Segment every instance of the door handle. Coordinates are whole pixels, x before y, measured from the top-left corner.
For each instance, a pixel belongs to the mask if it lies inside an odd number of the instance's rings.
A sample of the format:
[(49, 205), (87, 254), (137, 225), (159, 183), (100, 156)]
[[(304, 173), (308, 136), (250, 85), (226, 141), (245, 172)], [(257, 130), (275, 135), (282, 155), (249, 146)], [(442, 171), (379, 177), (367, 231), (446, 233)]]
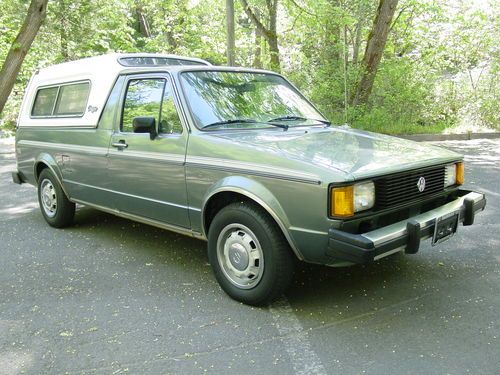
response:
[(129, 145), (122, 140), (118, 142), (114, 142), (110, 145), (113, 147), (122, 148), (127, 148), (128, 146)]

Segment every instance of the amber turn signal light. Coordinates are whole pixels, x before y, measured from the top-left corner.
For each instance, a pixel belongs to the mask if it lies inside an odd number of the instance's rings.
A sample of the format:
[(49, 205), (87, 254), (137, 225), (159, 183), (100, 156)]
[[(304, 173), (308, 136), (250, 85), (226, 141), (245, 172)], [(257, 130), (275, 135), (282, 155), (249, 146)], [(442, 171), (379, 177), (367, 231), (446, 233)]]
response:
[(456, 164), (456, 184), (458, 185), (462, 185), (464, 182), (464, 163), (462, 162), (460, 162)]
[(352, 185), (348, 186), (332, 188), (331, 191), (330, 212), (332, 216), (345, 217), (352, 216), (354, 213), (353, 187)]

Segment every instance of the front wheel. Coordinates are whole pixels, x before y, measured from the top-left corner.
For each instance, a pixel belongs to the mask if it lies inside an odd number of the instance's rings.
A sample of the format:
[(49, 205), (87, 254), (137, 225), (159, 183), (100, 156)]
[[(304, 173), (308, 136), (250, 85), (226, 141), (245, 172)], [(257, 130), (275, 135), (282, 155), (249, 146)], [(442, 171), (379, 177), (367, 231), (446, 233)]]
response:
[(209, 259), (217, 280), (224, 291), (234, 299), (252, 305), (262, 305), (270, 302), (279, 297), (286, 289), (292, 280), (293, 272), (293, 261), (290, 248), (280, 229), (272, 218), (260, 207), (246, 203), (235, 203), (225, 207), (217, 213), (209, 229), (208, 242)]
[(49, 225), (58, 228), (66, 227), (72, 223), (75, 211), (75, 204), (67, 199), (57, 179), (49, 169), (44, 169), (40, 174), (38, 181), (38, 198), (41, 211), (44, 218)]

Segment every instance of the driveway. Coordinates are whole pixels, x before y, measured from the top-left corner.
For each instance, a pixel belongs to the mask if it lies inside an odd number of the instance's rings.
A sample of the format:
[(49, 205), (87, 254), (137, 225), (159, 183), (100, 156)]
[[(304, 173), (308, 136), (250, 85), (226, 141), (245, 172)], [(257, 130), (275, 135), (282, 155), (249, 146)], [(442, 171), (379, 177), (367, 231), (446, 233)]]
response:
[(487, 208), (472, 227), (460, 227), (457, 236), (433, 249), (427, 241), (416, 255), (396, 255), (370, 265), (341, 269), (305, 265), (301, 267), (289, 292), (279, 301), (268, 308), (252, 308), (230, 300), (219, 288), (208, 264), (205, 243), (83, 207), (78, 208), (74, 226), (63, 230), (50, 229), (41, 216), (33, 186), (11, 184), (10, 173), (15, 167), (12, 139), (0, 139), (0, 331), (0, 374), (338, 374), (497, 374), (500, 367), (500, 199), (500, 140), (484, 140), (443, 142), (438, 145), (466, 153), (466, 186), (487, 193)]

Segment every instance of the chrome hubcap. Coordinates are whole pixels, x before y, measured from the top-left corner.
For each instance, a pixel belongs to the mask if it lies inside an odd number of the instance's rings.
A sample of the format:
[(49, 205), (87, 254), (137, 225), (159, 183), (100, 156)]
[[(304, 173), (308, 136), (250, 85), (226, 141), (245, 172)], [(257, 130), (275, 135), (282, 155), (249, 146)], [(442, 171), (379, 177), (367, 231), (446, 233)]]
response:
[(53, 185), (51, 181), (47, 179), (44, 179), (41, 184), (40, 190), (42, 207), (46, 215), (53, 218), (56, 214), (57, 206), (57, 199), (55, 190)]
[(223, 229), (219, 235), (217, 243), (217, 256), (219, 264), (224, 274), (232, 284), (242, 289), (250, 289), (256, 286), (260, 280), (263, 274), (264, 264), (264, 259), (262, 249), (254, 233), (246, 226), (239, 224), (230, 224)]

